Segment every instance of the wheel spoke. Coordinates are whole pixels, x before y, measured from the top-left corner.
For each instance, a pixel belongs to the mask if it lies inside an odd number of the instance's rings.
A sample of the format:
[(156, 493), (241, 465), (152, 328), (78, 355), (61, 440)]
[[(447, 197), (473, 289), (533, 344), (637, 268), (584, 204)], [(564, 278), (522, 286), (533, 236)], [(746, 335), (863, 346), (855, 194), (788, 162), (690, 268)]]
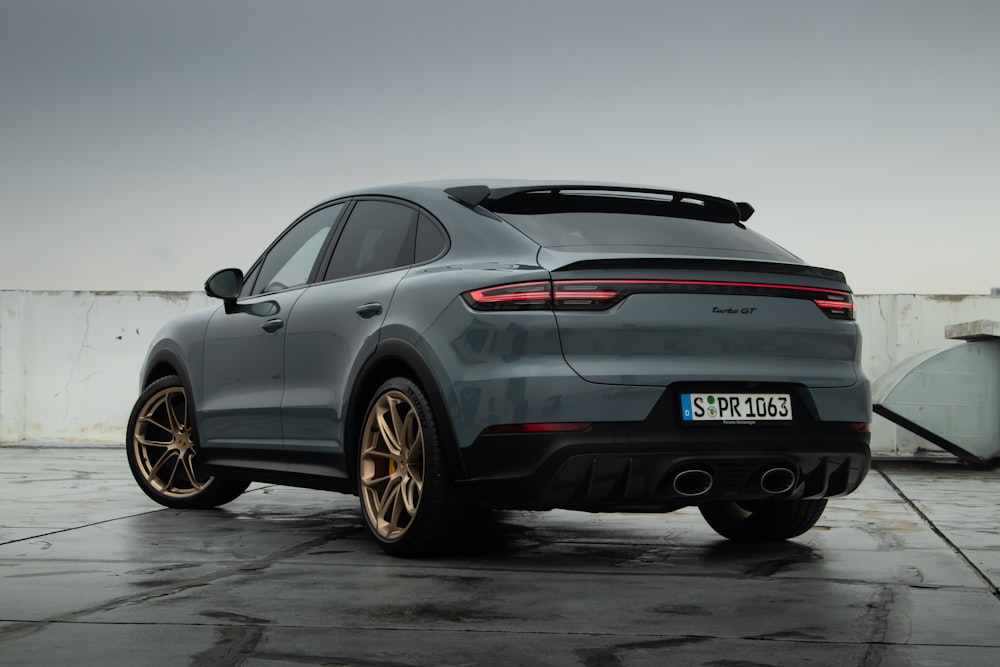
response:
[(186, 392), (180, 390), (181, 406), (181, 410), (180, 417), (183, 418), (178, 420), (183, 431), (188, 431), (188, 405)]
[(182, 463), (184, 471), (188, 478), (192, 489), (199, 490), (203, 489), (205, 485), (199, 482), (195, 473), (193, 465), (193, 455), (189, 454), (180, 458)]
[(385, 459), (390, 460), (395, 460), (397, 457), (390, 453), (377, 450), (378, 449), (369, 449), (364, 452), (364, 457), (369, 457)]
[(362, 484), (367, 487), (373, 488), (385, 482), (392, 477), (389, 475), (383, 475), (385, 476), (375, 477), (371, 478), (370, 480), (362, 478)]
[(167, 448), (173, 445), (173, 442), (167, 442), (153, 441), (149, 440), (142, 435), (135, 435), (135, 440), (140, 444), (146, 447), (154, 447)]
[(180, 426), (171, 401), (171, 395), (168, 393), (163, 400), (164, 409), (170, 426), (169, 430), (176, 435), (180, 430)]
[(399, 523), (404, 507), (404, 503), (402, 497), (402, 487), (400, 483), (395, 486), (395, 491), (392, 497), (392, 510), (388, 528), (389, 535), (396, 533), (400, 528)]
[(423, 459), (423, 434), (422, 430), (418, 430), (408, 450), (406, 460), (408, 464), (412, 465), (421, 463)]
[(418, 490), (422, 491), (423, 479), (423, 471), (422, 466), (412, 464), (408, 467), (409, 475), (418, 486)]
[(402, 422), (400, 433), (400, 442), (401, 454), (406, 461), (410, 460), (411, 451), (415, 441), (414, 431), (419, 432), (419, 422), (414, 411), (409, 410)]
[(416, 479), (408, 478), (403, 481), (401, 493), (407, 513), (412, 516), (416, 513), (420, 498), (421, 486)]
[(390, 477), (387, 483), (381, 493), (377, 498), (376, 509), (377, 514), (384, 517), (386, 507), (389, 501), (390, 497), (394, 495), (398, 488), (399, 484), (399, 479)]
[(387, 422), (385, 416), (386, 412), (391, 412), (391, 407), (379, 412), (377, 419), (378, 428), (384, 442), (388, 450), (398, 454), (400, 450), (397, 438), (398, 431), (394, 431), (392, 427)]
[(169, 460), (178, 456), (178, 452), (176, 450), (170, 449), (162, 455), (156, 463), (149, 471), (147, 477), (152, 482), (154, 478), (156, 478), (160, 470)]
[(399, 407), (402, 402), (400, 400), (389, 397), (388, 401), (389, 409), (392, 419), (392, 429), (396, 438), (397, 453), (401, 453), (403, 446), (402, 440), (405, 436), (405, 432), (402, 421), (399, 414)]
[(170, 491), (174, 489), (174, 481), (179, 467), (181, 463), (181, 458), (178, 454), (174, 463), (170, 476), (168, 480), (164, 485), (164, 491)]
[(150, 415), (146, 415), (141, 417), (140, 417), (139, 421), (146, 424), (150, 424), (156, 427), (165, 432), (172, 433), (171, 429), (162, 425), (162, 424), (157, 421)]

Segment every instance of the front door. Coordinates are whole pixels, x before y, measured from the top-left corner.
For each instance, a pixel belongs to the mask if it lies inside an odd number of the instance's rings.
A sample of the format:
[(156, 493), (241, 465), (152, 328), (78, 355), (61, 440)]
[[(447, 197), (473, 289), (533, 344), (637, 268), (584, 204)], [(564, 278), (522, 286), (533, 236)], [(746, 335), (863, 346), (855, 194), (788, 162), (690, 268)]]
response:
[(249, 275), (246, 293), (229, 312), (219, 309), (209, 322), (205, 337), (203, 398), (199, 422), (199, 435), (206, 460), (255, 468), (263, 461), (280, 461), (283, 440), (280, 407), (285, 384), (285, 356), (287, 327), (294, 305), (315, 278), (320, 257), (345, 206), (342, 202), (311, 213), (293, 225), (276, 241)]

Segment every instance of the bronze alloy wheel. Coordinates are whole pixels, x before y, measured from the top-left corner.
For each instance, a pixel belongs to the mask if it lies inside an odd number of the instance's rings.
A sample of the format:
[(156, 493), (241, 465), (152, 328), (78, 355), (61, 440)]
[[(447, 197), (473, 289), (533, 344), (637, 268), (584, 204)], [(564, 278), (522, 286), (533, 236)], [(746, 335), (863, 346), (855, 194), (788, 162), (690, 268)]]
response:
[(196, 473), (194, 462), (197, 452), (189, 417), (187, 398), (184, 388), (180, 386), (169, 386), (153, 393), (140, 408), (133, 428), (132, 445), (137, 474), (157, 493), (172, 499), (183, 499), (198, 495), (207, 489), (214, 479), (210, 475)]
[(424, 484), (424, 434), (416, 407), (407, 395), (397, 390), (390, 390), (380, 396), (369, 412), (364, 428), (361, 448), (360, 469), (362, 503), (369, 524), (382, 540), (393, 541), (401, 539), (416, 517), (422, 497)]

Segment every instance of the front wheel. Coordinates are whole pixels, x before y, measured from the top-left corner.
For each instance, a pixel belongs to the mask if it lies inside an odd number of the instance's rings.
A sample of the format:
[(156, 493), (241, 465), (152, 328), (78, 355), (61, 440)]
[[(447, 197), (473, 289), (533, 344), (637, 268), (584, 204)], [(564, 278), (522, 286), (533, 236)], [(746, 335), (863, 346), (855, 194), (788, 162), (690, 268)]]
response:
[(178, 376), (168, 376), (152, 382), (140, 395), (130, 416), (127, 435), (127, 458), (132, 473), (140, 487), (151, 499), (167, 507), (182, 509), (207, 509), (227, 503), (239, 496), (250, 484), (246, 481), (220, 479), (210, 475), (199, 467), (197, 458), (198, 448), (191, 407), (183, 384)]
[(731, 540), (747, 542), (756, 541), (779, 541), (799, 536), (813, 527), (822, 514), (827, 504), (826, 498), (814, 500), (777, 500), (746, 502), (726, 502), (706, 503), (698, 507), (707, 523), (719, 534)]
[(463, 514), (463, 509), (447, 468), (435, 419), (428, 400), (419, 386), (407, 378), (397, 377), (383, 383), (375, 393), (368, 408), (362, 430), (358, 461), (359, 495), (364, 519), (369, 530), (381, 548), (391, 555), (411, 557), (442, 553), (457, 549)]

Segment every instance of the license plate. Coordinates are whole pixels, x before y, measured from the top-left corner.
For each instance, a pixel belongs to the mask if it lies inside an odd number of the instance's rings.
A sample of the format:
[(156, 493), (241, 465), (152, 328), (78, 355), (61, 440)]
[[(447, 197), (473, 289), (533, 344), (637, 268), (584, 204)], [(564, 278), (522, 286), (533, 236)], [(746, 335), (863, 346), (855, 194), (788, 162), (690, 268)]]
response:
[(759, 421), (792, 421), (792, 408), (789, 394), (723, 394), (691, 393), (681, 395), (682, 420), (686, 422), (719, 422), (727, 424), (751, 425)]

